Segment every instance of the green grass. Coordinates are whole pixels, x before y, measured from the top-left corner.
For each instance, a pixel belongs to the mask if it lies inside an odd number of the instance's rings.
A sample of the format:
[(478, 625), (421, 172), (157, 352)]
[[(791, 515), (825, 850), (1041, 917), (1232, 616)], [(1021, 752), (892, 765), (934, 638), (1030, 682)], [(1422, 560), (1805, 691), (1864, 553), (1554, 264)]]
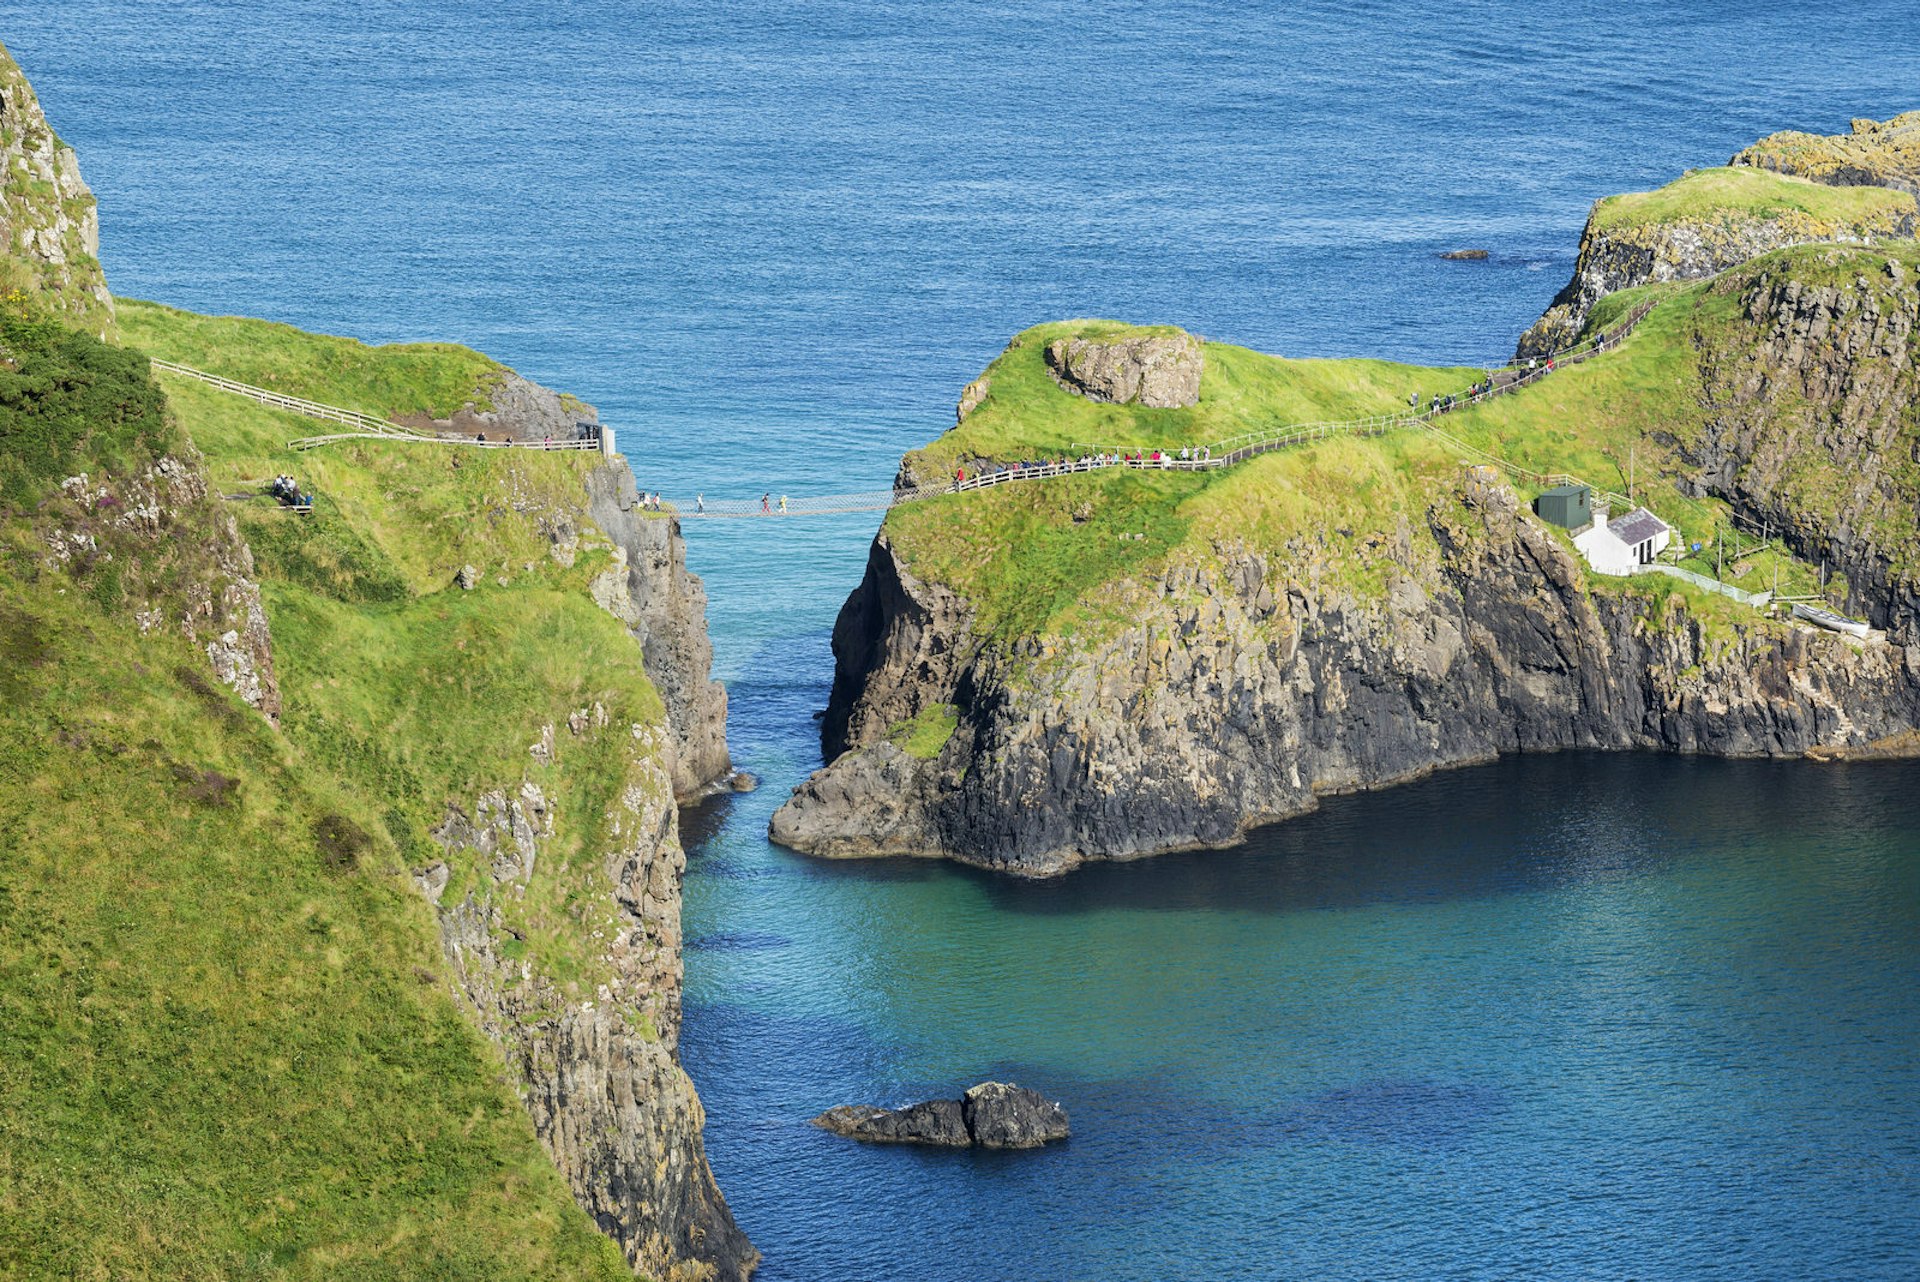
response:
[[(201, 316), (137, 299), (116, 300), (121, 335), (127, 345), (162, 359), (284, 393), (388, 418), (422, 414), (444, 419), (470, 400), (485, 410), (488, 389), (504, 368), (481, 353), (454, 344), (416, 343), (370, 346), (351, 339), (309, 333), (290, 326), (247, 318)], [(297, 436), (317, 432), (310, 423)]]
[(1886, 235), (1896, 235), (1901, 218), (1915, 212), (1913, 195), (1879, 187), (1835, 187), (1748, 167), (1724, 167), (1695, 170), (1655, 191), (1617, 195), (1596, 204), (1590, 226), (1597, 232), (1689, 221), (1719, 222), (1794, 219), (1821, 229), (1851, 228)]
[[(582, 507), (581, 473), (595, 461), (570, 455), (464, 454), (377, 443), (293, 458), (282, 445), (299, 423), (192, 383), (173, 387), (165, 413), (142, 360), (79, 335), (8, 328), (0, 375), (0, 769), (0, 1099), (0, 1278), (622, 1278), (632, 1274), (576, 1204), (536, 1139), (498, 1053), (472, 1029), (453, 998), (432, 910), (411, 886), (410, 869), (446, 858), (454, 897), (492, 883), (468, 853), (445, 853), (429, 831), (486, 790), (536, 782), (553, 804), (552, 830), (525, 888), (493, 898), (520, 951), (565, 1002), (590, 994), (607, 973), (603, 936), (615, 915), (604, 866), (610, 814), (629, 787), (653, 787), (629, 728), (660, 726), (662, 711), (631, 639), (584, 591), (611, 553), (584, 533), (568, 565), (552, 555), (547, 521)], [(154, 601), (174, 620), (193, 585), (213, 575), (217, 530), (228, 515), (250, 536), (272, 626), (284, 711), (277, 731), (209, 677), (205, 656), (168, 622), (142, 634), (131, 612)], [(131, 534), (58, 487), (73, 472), (125, 494), (158, 456), (188, 449), (203, 450), (216, 497), (180, 508), (159, 535)], [(310, 519), (216, 496), (290, 469), (323, 495)], [(208, 325), (181, 312), (134, 308), (145, 341), (172, 351)], [(92, 523), (107, 555), (49, 562), (47, 531)], [(260, 350), (295, 351), (277, 327), (222, 320), (212, 327)], [(388, 402), (425, 404), (457, 381), (435, 357), (420, 366), (429, 386)], [(609, 724), (574, 737), (566, 714), (598, 703)], [(345, 373), (332, 368), (302, 386), (343, 399)], [(380, 378), (399, 378), (415, 356), (382, 348)], [(559, 726), (550, 764), (528, 754), (547, 724)], [(449, 586), (463, 562), (485, 571), (474, 591)]]
[[(1172, 564), (1211, 566), (1244, 550), (1265, 555), (1273, 573), (1364, 600), (1381, 600), (1396, 569), (1437, 567), (1439, 555), (1425, 514), (1450, 505), (1470, 453), (1415, 429), (1378, 437), (1330, 439), (1206, 475), (1116, 471), (998, 488), (896, 508), (885, 523), (895, 548), (917, 575), (955, 587), (972, 601), (983, 636), (1044, 638), (1110, 632), (1136, 617)], [(1610, 324), (1645, 296), (1661, 302), (1624, 345), (1519, 392), (1443, 417), (1438, 426), (1468, 445), (1540, 473), (1569, 473), (1647, 505), (1676, 527), (1676, 543), (1702, 542), (1708, 554), (1733, 528), (1727, 503), (1682, 492), (1691, 471), (1681, 455), (1705, 430), (1702, 352), (1736, 363), (1752, 345), (1746, 298), (1758, 273), (1784, 274), (1807, 284), (1853, 284), (1860, 275), (1886, 283), (1889, 257), (1920, 263), (1914, 245), (1890, 242), (1875, 250), (1814, 245), (1772, 254), (1738, 275), (1691, 285), (1663, 284), (1605, 300), (1592, 325)], [(1082, 322), (1031, 329), (990, 368), (994, 393), (965, 423), (919, 454), (921, 458), (1045, 457), (1069, 438), (1160, 445), (1219, 438), (1278, 420), (1357, 417), (1404, 404), (1404, 386), (1427, 392), (1461, 388), (1479, 373), (1342, 361), (1291, 362), (1211, 343), (1201, 406), (1189, 411), (1152, 411), (1087, 403), (1056, 387), (1038, 362), (1044, 344)], [(1911, 511), (1887, 494), (1920, 494), (1920, 457), (1889, 450), (1879, 479), (1840, 469), (1824, 449), (1791, 451), (1783, 468), (1782, 491), (1808, 516), (1871, 530), (1904, 566), (1920, 564)], [(1732, 579), (1751, 592), (1771, 587), (1775, 566), (1764, 556)], [(1782, 590), (1806, 590), (1813, 568), (1788, 558), (1780, 566)], [(1623, 592), (1654, 591), (1635, 579)]]
[(889, 739), (904, 751), (920, 760), (930, 760), (937, 756), (958, 728), (958, 709), (951, 704), (938, 704), (924, 709), (914, 717), (894, 724), (889, 731)]
[[(15, 664), (0, 721), (0, 824), (12, 835), (0, 864), (0, 1278), (626, 1277), (620, 1258), (578, 1212), (503, 1079), (500, 1059), (468, 1026), (448, 995), (428, 908), (408, 888), (378, 810), (349, 794), (204, 675), (205, 658), (177, 636), (139, 633), (85, 599), (0, 587), (0, 633)], [(338, 868), (315, 832), (324, 820), (371, 835), (357, 862)]]
[[(287, 450), (284, 442), (312, 432), (313, 420), (277, 412), (190, 379), (161, 374), (169, 402), (199, 444), (217, 492), (257, 496), (231, 505), (258, 557), (280, 574), (341, 595), (367, 600), (392, 600), (440, 589), (467, 563), (494, 574), (522, 575), (529, 561), (537, 566), (548, 560), (549, 538), (523, 512), (581, 508), (583, 476), (602, 461), (591, 453), (463, 449), (371, 440), (349, 441), (302, 453)], [(317, 500), (316, 520), (300, 520), (264, 497), (268, 480), (283, 472), (293, 474)]]
[(1131, 327), (1114, 322), (1080, 320), (1039, 325), (1020, 333), (985, 371), (992, 384), (986, 399), (957, 427), (909, 457), (909, 464), (926, 477), (948, 476), (963, 461), (1075, 456), (1101, 448), (1209, 444), (1243, 432), (1292, 423), (1386, 413), (1407, 408), (1408, 397), (1462, 389), (1482, 373), (1477, 369), (1436, 369), (1368, 359), (1283, 360), (1224, 343), (1203, 343), (1205, 362), (1198, 405), (1180, 410), (1098, 403), (1059, 387), (1046, 368), (1044, 352), (1058, 338), (1175, 331), (1170, 327)]

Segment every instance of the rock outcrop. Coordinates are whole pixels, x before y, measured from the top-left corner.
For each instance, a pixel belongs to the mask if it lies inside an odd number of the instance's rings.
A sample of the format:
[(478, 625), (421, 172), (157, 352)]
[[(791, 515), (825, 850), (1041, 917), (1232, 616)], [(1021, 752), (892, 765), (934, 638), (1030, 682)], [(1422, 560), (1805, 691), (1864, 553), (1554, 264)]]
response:
[[(706, 596), (702, 581), (688, 570), (678, 520), (670, 515), (648, 515), (639, 509), (636, 482), (625, 461), (615, 457), (588, 474), (588, 515), (616, 545), (616, 569), (594, 585), (595, 597), (626, 624), (641, 645), (648, 674), (663, 698), (673, 736), (671, 771), (675, 794), (686, 799), (724, 782), (733, 771), (725, 737), (727, 698), (725, 688), (710, 679), (712, 649), (705, 622)], [(564, 546), (572, 529), (555, 530), (556, 546)]]
[(670, 778), (664, 766), (673, 747), (656, 727), (609, 724), (603, 710), (587, 709), (569, 729), (576, 735), (618, 735), (630, 741), (628, 778), (606, 818), (613, 842), (601, 857), (613, 923), (600, 947), (607, 976), (589, 1001), (572, 1000), (525, 952), (500, 910), (503, 898), (521, 894), (545, 857), (553, 804), (532, 780), (480, 795), (468, 809), (453, 807), (433, 837), (450, 851), (467, 851), (481, 874), (456, 900), (448, 898), (449, 868), (441, 862), (414, 871), (416, 882), (438, 911), (445, 954), (477, 1023), (506, 1053), (538, 1135), (571, 1185), (578, 1202), (644, 1274), (680, 1277), (689, 1263), (708, 1266), (724, 1282), (748, 1277), (760, 1257), (734, 1221), (708, 1167), (700, 1133), (705, 1118), (693, 1087), (677, 1060), (681, 976), (680, 887), (684, 863)]
[(1911, 256), (1880, 256), (1833, 250), (1804, 265), (1769, 260), (1716, 287), (1737, 299), (1746, 321), (1735, 336), (1699, 346), (1706, 396), (1701, 427), (1677, 442), (1696, 472), (1699, 491), (1727, 498), (1751, 521), (1779, 530), (1799, 557), (1845, 573), (1850, 611), (1885, 629), (1895, 642), (1920, 655), (1920, 427), (1913, 414), (1920, 401), (1920, 272)]
[(940, 1147), (980, 1147), (1000, 1149), (1022, 1149), (1039, 1147), (1070, 1136), (1069, 1120), (1063, 1106), (1034, 1091), (1007, 1083), (985, 1082), (970, 1088), (961, 1099), (928, 1101), (893, 1110), (873, 1106), (853, 1105), (837, 1106), (812, 1119), (814, 1125), (862, 1142), (916, 1144)]
[(956, 424), (964, 422), (968, 415), (986, 400), (991, 390), (991, 380), (983, 376), (968, 384), (963, 390), (956, 407)]
[(1883, 122), (1866, 119), (1852, 120), (1849, 134), (1826, 136), (1788, 130), (1773, 134), (1736, 154), (1729, 163), (1736, 166), (1750, 166), (1802, 177), (1833, 186), (1884, 186), (1920, 196), (1920, 111), (1910, 111)]
[[(1349, 574), (1323, 532), (1298, 534), (1279, 547), (1221, 541), (1175, 554), (1164, 570), (1113, 587), (1124, 624), (1067, 638), (982, 635), (966, 599), (915, 574), (883, 533), (835, 629), (836, 677), (822, 738), (830, 763), (800, 786), (771, 823), (774, 840), (821, 855), (932, 854), (1026, 875), (1055, 875), (1085, 861), (1236, 842), (1250, 826), (1304, 812), (1326, 794), (1378, 787), (1509, 752), (1585, 748), (1776, 756), (1911, 753), (1920, 716), (1920, 453), (1910, 409), (1920, 398), (1912, 346), (1920, 305), (1912, 269), (1868, 253), (1835, 249), (1824, 264), (1773, 258), (1715, 287), (1738, 292), (1746, 321), (1692, 337), (1703, 406), (1678, 451), (1696, 467), (1696, 487), (1781, 530), (1800, 557), (1846, 570), (1851, 608), (1887, 631), (1869, 645), (1760, 616), (1709, 619), (1653, 587), (1594, 585), (1563, 540), (1531, 516), (1506, 487), (1469, 472), (1371, 540), (1369, 575)], [(956, 731), (926, 759), (903, 750), (891, 729), (939, 703), (958, 709)]]
[(1126, 404), (1135, 403), (1156, 408), (1179, 408), (1197, 404), (1205, 358), (1199, 341), (1183, 331), (1102, 335), (1058, 339), (1046, 348), (1047, 367), (1061, 385), (1092, 400)]
[(1519, 358), (1542, 357), (1573, 347), (1596, 303), (1610, 293), (1653, 283), (1704, 279), (1782, 248), (1809, 243), (1871, 244), (1881, 239), (1912, 236), (1915, 226), (1914, 210), (1847, 223), (1828, 223), (1797, 215), (1754, 217), (1717, 213), (1702, 217), (1643, 223), (1607, 224), (1597, 208), (1584, 230), (1573, 276), (1539, 320), (1522, 336), (1515, 353)]
[(81, 176), (76, 153), (59, 139), (47, 122), (34, 91), (4, 46), (0, 46), (0, 231), (6, 242), (0, 249), (0, 294), (18, 290), (68, 323), (102, 337), (112, 330), (113, 304), (99, 262), (99, 225), (95, 200)]
[(597, 409), (570, 395), (554, 391), (504, 368), (496, 372), (483, 390), (485, 396), (471, 400), (446, 419), (436, 419), (426, 414), (405, 415), (399, 421), (413, 427), (468, 436), (482, 434), (492, 439), (510, 438), (527, 441), (576, 439), (581, 424), (598, 425)]

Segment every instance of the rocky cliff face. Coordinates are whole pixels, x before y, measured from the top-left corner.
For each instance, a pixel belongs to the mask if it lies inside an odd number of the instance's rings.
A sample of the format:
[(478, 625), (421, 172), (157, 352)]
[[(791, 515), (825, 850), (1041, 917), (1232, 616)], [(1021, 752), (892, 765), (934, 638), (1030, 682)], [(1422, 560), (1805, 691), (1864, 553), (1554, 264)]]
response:
[(1819, 242), (1868, 245), (1881, 238), (1912, 235), (1914, 218), (1876, 219), (1854, 224), (1831, 224), (1800, 216), (1760, 218), (1717, 215), (1641, 225), (1603, 226), (1597, 212), (1584, 229), (1573, 276), (1537, 322), (1522, 337), (1515, 352), (1519, 358), (1542, 357), (1573, 347), (1596, 303), (1608, 294), (1647, 284), (1705, 279), (1784, 247)]
[[(1695, 485), (1788, 532), (1796, 550), (1846, 570), (1854, 607), (1888, 630), (1867, 645), (1755, 615), (1703, 617), (1659, 581), (1591, 582), (1564, 540), (1524, 511), (1507, 488), (1469, 475), (1372, 541), (1385, 592), (1358, 591), (1315, 535), (1262, 551), (1227, 543), (1180, 554), (1160, 576), (1127, 584), (1127, 626), (1095, 639), (978, 637), (967, 601), (915, 576), (882, 535), (835, 631), (836, 677), (822, 738), (830, 760), (773, 818), (774, 840), (823, 855), (936, 854), (1032, 876), (1061, 872), (1086, 859), (1232, 843), (1250, 826), (1310, 810), (1322, 794), (1377, 787), (1513, 751), (1630, 748), (1774, 757), (1920, 751), (1920, 430), (1912, 346), (1920, 305), (1912, 269), (1865, 252), (1834, 250), (1824, 270), (1776, 259), (1718, 285), (1741, 299), (1743, 322), (1694, 336), (1703, 402), (1695, 431), (1677, 445), (1698, 469)], [(897, 732), (901, 724), (942, 703), (956, 709), (954, 733), (931, 751)]]
[(417, 883), (439, 912), (445, 953), (478, 1024), (506, 1053), (539, 1136), (572, 1186), (576, 1199), (640, 1272), (665, 1279), (745, 1279), (760, 1258), (730, 1214), (706, 1161), (701, 1135), (704, 1118), (695, 1090), (677, 1061), (681, 979), (680, 886), (684, 865), (667, 762), (673, 755), (672, 742), (650, 726), (609, 724), (604, 708), (579, 709), (561, 733), (573, 739), (610, 735), (630, 740), (628, 777), (607, 816), (614, 841), (601, 857), (601, 873), (610, 887), (614, 913), (600, 945), (608, 976), (589, 1001), (570, 999), (526, 952), (501, 911), (503, 901), (520, 893), (541, 860), (558, 857), (550, 848), (553, 803), (532, 780), (482, 794), (468, 807), (451, 807), (434, 837), (450, 851), (469, 851), (483, 873), (456, 896), (449, 895), (449, 866), (439, 862), (415, 871)]
[(0, 286), (30, 296), (71, 324), (102, 336), (112, 327), (112, 302), (98, 261), (99, 229), (95, 199), (82, 179), (76, 155), (53, 132), (29, 83), (4, 47), (0, 45), (0, 230), (7, 242), (0, 250)]
[(570, 395), (553, 391), (510, 370), (499, 370), (484, 389), (484, 398), (468, 402), (446, 419), (436, 419), (426, 414), (404, 416), (398, 421), (428, 430), (530, 441), (575, 439), (579, 423), (599, 424), (597, 409)]
[[(1478, 486), (1436, 503), (1423, 519), (1440, 556), (1395, 578), (1386, 600), (1356, 600), (1317, 582), (1312, 546), (1297, 547), (1284, 567), (1248, 551), (1221, 546), (1215, 565), (1182, 565), (1140, 588), (1139, 622), (1095, 648), (1048, 652), (1047, 642), (969, 649), (929, 638), (927, 621), (955, 617), (956, 602), (906, 572), (883, 543), (845, 616), (877, 623), (870, 667), (842, 666), (829, 721), (847, 727), (849, 751), (809, 779), (773, 819), (774, 840), (822, 855), (934, 854), (1029, 875), (1057, 874), (1084, 860), (1235, 842), (1249, 826), (1311, 810), (1321, 794), (1377, 787), (1513, 751), (1567, 748), (1655, 748), (1743, 755), (1788, 755), (1882, 744), (1912, 729), (1920, 712), (1920, 671), (1902, 646), (1855, 647), (1833, 636), (1755, 622), (1729, 638), (1714, 634), (1678, 600), (1588, 593), (1573, 553), (1521, 511), (1508, 490)], [(923, 761), (876, 732), (939, 700), (959, 707), (959, 728), (935, 756)], [(1418, 564), (1413, 537), (1381, 554)]]
[(1739, 301), (1745, 323), (1731, 335), (1699, 345), (1706, 398), (1700, 428), (1678, 442), (1698, 474), (1698, 489), (1729, 499), (1752, 520), (1780, 529), (1801, 559), (1832, 566), (1847, 575), (1850, 607), (1907, 647), (1920, 645), (1920, 421), (1914, 416), (1920, 395), (1920, 276), (1911, 259), (1835, 250), (1808, 263), (1764, 262), (1716, 287)]
[[(688, 571), (677, 518), (647, 515), (639, 510), (635, 478), (625, 462), (615, 458), (588, 475), (589, 516), (615, 544), (619, 563), (614, 573), (594, 585), (596, 600), (624, 621), (642, 646), (647, 672), (663, 698), (673, 736), (670, 769), (675, 794), (686, 799), (716, 785), (733, 774), (725, 737), (727, 698), (725, 688), (710, 679), (712, 649), (705, 624), (706, 596), (702, 580)], [(557, 532), (563, 541), (571, 530)]]
[[(1196, 404), (1205, 361), (1202, 347), (1190, 334), (1176, 332), (1169, 334), (1077, 337), (1058, 339), (1046, 348), (1047, 369), (1062, 386), (1094, 400), (1123, 404), (1134, 403), (1160, 408), (1179, 408)], [(970, 406), (963, 393), (959, 417), (963, 420)]]
[(1849, 134), (1824, 136), (1789, 130), (1777, 133), (1736, 154), (1729, 163), (1738, 166), (1751, 166), (1803, 177), (1834, 186), (1885, 186), (1920, 196), (1920, 111), (1913, 111), (1882, 122), (1869, 119), (1852, 120)]

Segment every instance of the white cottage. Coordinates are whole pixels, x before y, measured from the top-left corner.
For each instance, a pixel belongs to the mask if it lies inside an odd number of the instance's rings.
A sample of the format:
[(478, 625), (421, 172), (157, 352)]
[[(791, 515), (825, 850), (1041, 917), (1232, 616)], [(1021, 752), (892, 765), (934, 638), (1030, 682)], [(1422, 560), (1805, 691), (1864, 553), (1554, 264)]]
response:
[(1633, 573), (1636, 566), (1650, 564), (1671, 542), (1671, 527), (1644, 508), (1638, 508), (1608, 522), (1603, 510), (1597, 510), (1593, 524), (1574, 538), (1575, 545), (1596, 572), (1616, 576), (1625, 576)]

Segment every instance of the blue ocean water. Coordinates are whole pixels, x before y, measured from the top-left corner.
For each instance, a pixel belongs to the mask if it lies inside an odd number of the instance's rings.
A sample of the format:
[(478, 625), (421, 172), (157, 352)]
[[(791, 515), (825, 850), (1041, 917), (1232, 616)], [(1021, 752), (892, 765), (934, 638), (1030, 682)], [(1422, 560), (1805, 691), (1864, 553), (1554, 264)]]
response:
[[(946, 427), (957, 391), (1020, 327), (1070, 314), (1166, 322), (1275, 353), (1473, 362), (1498, 358), (1565, 279), (1588, 203), (1718, 161), (1762, 133), (1920, 107), (1920, 16), (1910, 4), (1616, 3), (1078, 4), (346, 3), (342, 0), (0, 0), (0, 27), (102, 200), (103, 259), (117, 292), (380, 340), (466, 341), (600, 406), (647, 487), (719, 495), (884, 487), (900, 452)], [(732, 687), (734, 754), (768, 786), (689, 814), (687, 1063), (705, 1098), (715, 1172), (766, 1259), (766, 1279), (1920, 1277), (1920, 837), (1913, 770), (1574, 756), (1504, 763), (1330, 805), (1235, 852), (1171, 856), (1028, 887), (933, 864), (821, 865), (767, 846), (766, 815), (818, 759), (813, 720), (831, 673), (825, 636), (874, 530), (873, 518), (690, 525), (690, 557), (709, 581), (719, 674)], [(982, 1156), (855, 1148), (804, 1125), (826, 1104), (946, 1094), (986, 1075), (1009, 1075), (1067, 1101), (1077, 1137), (1042, 1154)], [(1485, 265), (1438, 261), (1457, 247), (1489, 248)]]

